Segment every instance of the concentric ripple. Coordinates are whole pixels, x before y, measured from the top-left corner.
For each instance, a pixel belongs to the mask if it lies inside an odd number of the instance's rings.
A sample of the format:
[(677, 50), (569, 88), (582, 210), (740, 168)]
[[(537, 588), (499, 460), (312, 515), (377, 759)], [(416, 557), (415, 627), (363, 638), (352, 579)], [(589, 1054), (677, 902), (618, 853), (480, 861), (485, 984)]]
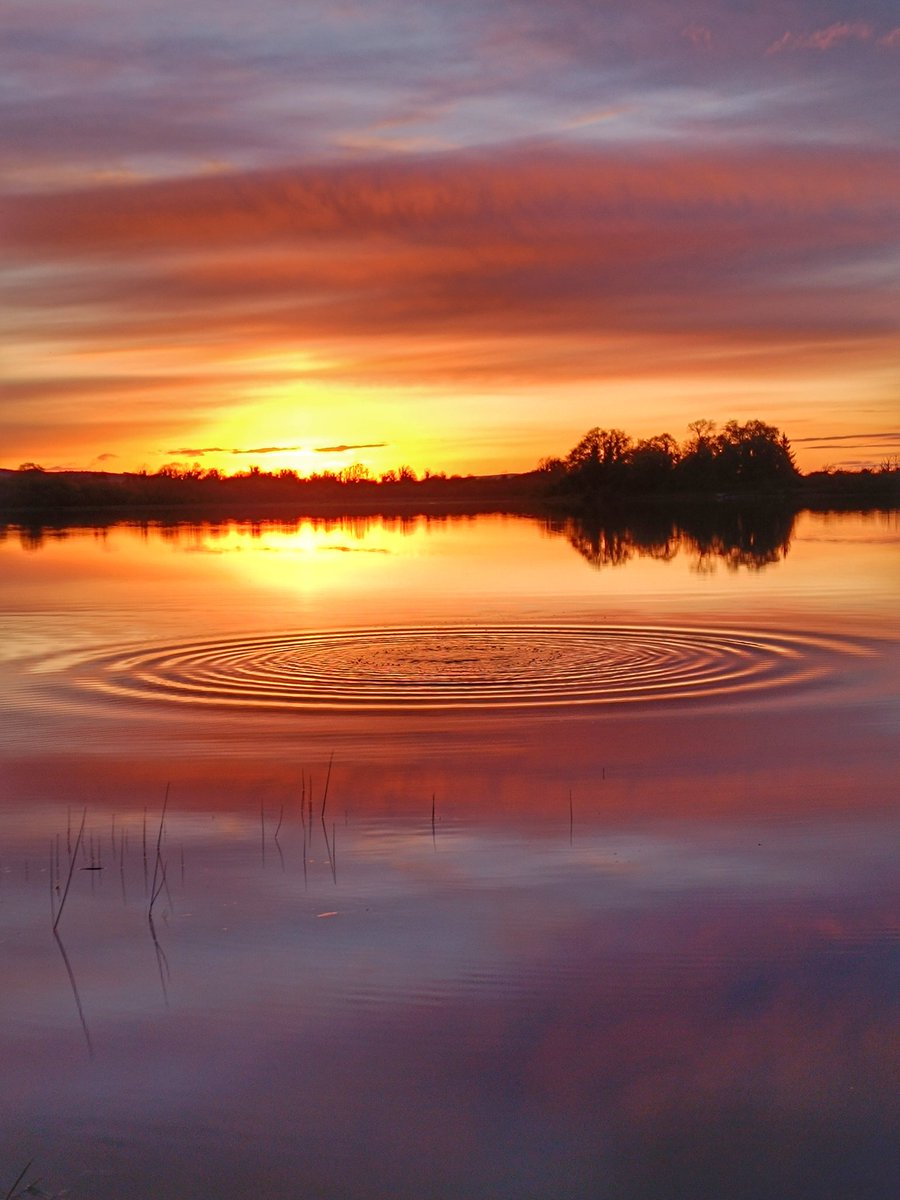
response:
[(300, 632), (138, 648), (69, 660), (65, 676), (84, 701), (91, 694), (121, 701), (241, 708), (247, 710), (373, 710), (464, 709), (618, 704), (716, 697), (741, 697), (819, 680), (834, 673), (841, 658), (866, 651), (843, 640), (792, 634), (646, 626), (526, 625), (407, 627)]

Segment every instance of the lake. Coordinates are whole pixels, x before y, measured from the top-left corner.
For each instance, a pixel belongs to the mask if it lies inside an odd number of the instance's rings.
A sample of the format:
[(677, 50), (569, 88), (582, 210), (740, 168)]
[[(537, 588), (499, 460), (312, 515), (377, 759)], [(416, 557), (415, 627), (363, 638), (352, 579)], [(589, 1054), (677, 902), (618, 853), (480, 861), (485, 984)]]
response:
[(897, 754), (900, 729), (900, 516), (897, 512), (588, 525), (505, 514), (3, 529), (0, 545), (0, 939), (4, 960), (0, 1034), (0, 1195), (27, 1164), (46, 1191), (78, 1198), (518, 1198), (886, 1200), (898, 1194)]

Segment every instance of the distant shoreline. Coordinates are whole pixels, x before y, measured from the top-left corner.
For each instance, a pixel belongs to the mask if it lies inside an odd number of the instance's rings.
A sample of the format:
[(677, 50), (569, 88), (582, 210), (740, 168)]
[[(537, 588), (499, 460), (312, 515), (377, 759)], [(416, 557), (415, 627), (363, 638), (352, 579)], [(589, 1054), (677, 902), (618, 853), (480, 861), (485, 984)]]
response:
[(900, 463), (893, 457), (876, 470), (799, 472), (787, 436), (762, 420), (729, 421), (718, 431), (714, 422), (702, 418), (688, 425), (691, 436), (680, 445), (668, 432), (636, 441), (621, 429), (590, 428), (564, 458), (544, 458), (532, 472), (466, 476), (427, 471), (420, 477), (409, 465), (390, 470), (375, 479), (363, 463), (302, 477), (292, 470), (265, 471), (256, 466), (230, 476), (200, 465), (167, 464), (156, 472), (51, 471), (31, 461), (15, 470), (0, 469), (0, 522), (6, 514), (53, 515), (115, 512), (139, 520), (160, 512), (250, 520), (257, 516), (397, 515), (515, 511), (622, 519), (630, 512), (678, 513), (695, 507), (765, 507), (787, 512), (810, 508), (897, 507), (900, 503)]
[[(551, 494), (538, 471), (516, 475), (422, 480), (398, 484), (338, 483), (323, 487), (300, 480), (293, 494), (270, 498), (234, 494), (198, 496), (190, 481), (165, 480), (165, 497), (147, 494), (157, 477), (91, 472), (35, 472), (1, 471), (0, 476), (0, 525), (37, 521), (56, 525), (109, 521), (155, 522), (221, 520), (248, 521), (304, 518), (454, 516), (497, 514), (545, 516), (562, 515), (625, 519), (632, 513), (763, 507), (789, 512), (900, 509), (900, 474), (871, 472), (818, 473), (800, 477), (793, 486), (779, 489), (605, 494), (587, 498)], [(237, 493), (243, 481), (228, 478), (217, 487)], [(131, 491), (135, 480), (142, 484), (140, 497)]]

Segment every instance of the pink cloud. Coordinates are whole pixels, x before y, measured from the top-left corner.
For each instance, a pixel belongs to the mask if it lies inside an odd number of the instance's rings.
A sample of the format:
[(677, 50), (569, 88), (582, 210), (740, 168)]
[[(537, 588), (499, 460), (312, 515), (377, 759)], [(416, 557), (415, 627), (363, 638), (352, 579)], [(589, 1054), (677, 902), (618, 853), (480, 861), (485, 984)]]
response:
[(682, 36), (696, 47), (700, 49), (708, 49), (712, 47), (714, 39), (712, 32), (708, 27), (697, 24), (692, 24), (682, 29)]
[(787, 31), (780, 39), (768, 47), (767, 54), (773, 54), (786, 50), (807, 48), (827, 51), (850, 40), (861, 41), (871, 41), (875, 35), (871, 25), (863, 22), (837, 22), (826, 28), (807, 34), (798, 34)]
[[(309, 245), (321, 248), (324, 239), (342, 241), (350, 248), (344, 284), (370, 275), (370, 261), (358, 252), (361, 238), (373, 255), (389, 236), (416, 253), (451, 253), (461, 262), (477, 243), (497, 252), (505, 246), (525, 254), (550, 237), (554, 246), (585, 230), (591, 240), (612, 218), (631, 223), (640, 214), (650, 227), (690, 208), (705, 222), (713, 208), (728, 214), (757, 209), (799, 214), (806, 222), (815, 214), (893, 214), (900, 182), (900, 157), (847, 150), (839, 156), (777, 148), (749, 151), (673, 153), (664, 148), (644, 153), (540, 150), (532, 147), (514, 153), (488, 155), (447, 155), (438, 160), (245, 172), (7, 197), (2, 211), (14, 258), (44, 260), (83, 258), (125, 251), (133, 256), (196, 252), (206, 261), (228, 262), (237, 246), (302, 246), (310, 267), (321, 268), (320, 256), (310, 258)], [(332, 254), (328, 270), (340, 266)], [(212, 249), (229, 254), (217, 260)]]

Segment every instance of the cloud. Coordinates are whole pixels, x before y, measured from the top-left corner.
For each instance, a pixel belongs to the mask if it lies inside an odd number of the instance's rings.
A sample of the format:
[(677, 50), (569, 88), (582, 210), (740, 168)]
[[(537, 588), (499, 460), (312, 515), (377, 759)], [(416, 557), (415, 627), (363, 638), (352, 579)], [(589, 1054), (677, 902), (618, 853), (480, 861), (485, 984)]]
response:
[[(500, 155), (446, 155), (439, 161), (244, 173), (47, 196), (12, 197), (5, 206), (10, 254), (20, 259), (16, 298), (37, 339), (52, 329), (45, 312), (70, 317), (69, 333), (99, 343), (187, 345), (206, 363), (226, 345), (255, 353), (292, 345), (334, 361), (390, 361), (396, 337), (420, 369), (438, 342), (516, 338), (509, 351), (529, 361), (543, 339), (628, 331), (755, 330), (873, 336), (895, 327), (888, 285), (865, 282), (865, 263), (881, 261), (891, 245), (900, 193), (900, 155), (895, 151), (770, 149), (718, 151), (565, 151), (537, 146)], [(857, 261), (861, 284), (846, 269)]]
[(692, 45), (699, 49), (709, 49), (713, 46), (714, 38), (712, 31), (706, 26), (697, 24), (690, 24), (681, 31), (683, 37), (689, 41)]
[(377, 443), (347, 444), (319, 447), (314, 447), (315, 452), (320, 453), (341, 453), (354, 450), (382, 448), (389, 444), (385, 442), (379, 442)]
[[(386, 235), (413, 247), (425, 236), (463, 251), (472, 234), (479, 244), (590, 229), (594, 237), (610, 219), (626, 220), (631, 211), (640, 219), (679, 222), (689, 213), (770, 211), (823, 217), (840, 208), (850, 213), (883, 213), (896, 203), (900, 158), (896, 151), (846, 148), (800, 150), (786, 146), (709, 151), (697, 147), (589, 148), (563, 149), (539, 144), (488, 154), (447, 154), (437, 159), (254, 172), (235, 172), (167, 181), (8, 197), (2, 209), (13, 261), (73, 261), (122, 250), (141, 257), (193, 253), (211, 261), (213, 252), (260, 247), (307, 247), (314, 271), (321, 271), (324, 240), (351, 244), (358, 274), (366, 271), (366, 254)], [(234, 259), (221, 253), (222, 270)], [(356, 239), (373, 238), (370, 248)]]
[(209, 446), (207, 447), (179, 447), (166, 450), (165, 454), (198, 458), (210, 454), (251, 455), (262, 455), (300, 451), (305, 448), (301, 446), (269, 446), (246, 448), (233, 448), (217, 446)]
[(859, 433), (832, 435), (826, 435), (792, 438), (792, 443), (813, 445), (826, 448), (836, 448), (835, 443), (846, 443), (879, 444), (891, 447), (896, 446), (900, 447), (900, 431)]
[(837, 455), (852, 455), (856, 457), (836, 457), (830, 460), (830, 466), (852, 470), (875, 467), (889, 460), (895, 460), (900, 454), (900, 430), (850, 433), (846, 434), (825, 434), (820, 436), (792, 437), (791, 441), (795, 448), (815, 453), (821, 463), (824, 452), (833, 452)]
[[(887, 103), (900, 42), (895, 0), (867, 0), (865, 8), (801, 0), (768, 5), (646, 0), (636, 7), (585, 0), (418, 1), (356, 0), (325, 6), (261, 0), (250, 23), (237, 0), (121, 5), (120, 0), (8, 1), (0, 47), (0, 125), (9, 132), (0, 155), (9, 193), (1, 202), (8, 346), (1, 442), (24, 457), (92, 459), (97, 447), (173, 446), (181, 458), (276, 454), (278, 437), (305, 430), (309, 441), (335, 441), (342, 429), (399, 438), (393, 407), (426, 405), (435, 388), (460, 399), (421, 425), (498, 423), (489, 396), (584, 381), (673, 380), (729, 372), (732, 379), (848, 380), (853, 370), (882, 412), (888, 368), (896, 358), (896, 297), (891, 293), (900, 187), (895, 112)], [(243, 429), (271, 446), (194, 445), (235, 437)], [(386, 408), (377, 419), (329, 412), (345, 404)], [(272, 415), (305, 407), (313, 420), (296, 426)]]
[(795, 49), (813, 49), (821, 51), (828, 51), (849, 41), (868, 42), (875, 38), (875, 31), (872, 25), (865, 22), (840, 22), (807, 34), (798, 34), (788, 31), (779, 39), (768, 47), (767, 54), (773, 54)]
[(573, 118), (568, 118), (560, 123), (560, 130), (569, 131), (583, 129), (616, 119), (631, 111), (631, 107), (627, 105), (614, 107), (588, 112)]
[[(14, 380), (4, 424), (29, 410), (29, 429), (16, 429), (19, 458), (51, 456), (30, 430), (82, 422), (87, 411), (98, 424), (82, 444), (110, 443), (105, 422), (126, 424), (130, 445), (169, 445), (168, 457), (185, 460), (297, 450), (274, 443), (285, 425), (256, 426), (273, 444), (253, 447), (192, 441), (224, 409), (243, 420), (260, 395), (319, 407), (313, 383), (367, 396), (363, 404), (395, 403), (372, 389), (397, 389), (396, 404), (412, 404), (416, 391), (440, 389), (461, 398), (452, 419), (479, 425), (490, 407), (466, 399), (473, 392), (547, 389), (602, 380), (618, 388), (633, 380), (741, 378), (751, 392), (776, 371), (780, 380), (849, 378), (854, 370), (883, 376), (897, 359), (896, 300), (889, 272), (900, 192), (900, 154), (893, 149), (762, 147), (556, 147), (536, 144), (490, 155), (458, 153), (432, 159), (242, 172), (10, 199), (6, 205), (10, 295), (16, 300), (18, 329), (59, 378)], [(371, 422), (355, 412), (352, 423), (313, 427), (323, 453), (351, 453), (357, 446), (330, 441), (344, 428), (387, 432), (381, 414)]]
[(893, 45), (888, 3), (871, 0), (872, 22), (845, 21), (803, 33), (803, 14), (816, 6), (790, 7), (801, 32), (786, 32), (780, 6), (695, 4), (686, 23), (685, 6), (672, 0), (642, 0), (640, 12), (578, 0), (512, 0), (502, 8), (485, 0), (458, 5), (422, 0), (411, 23), (405, 4), (388, 1), (360, 7), (353, 21), (336, 17), (327, 6), (260, 4), (252, 25), (240, 19), (233, 4), (178, 6), (168, 0), (138, 6), (126, 17), (114, 0), (95, 0), (89, 5), (12, 4), (0, 53), (0, 124), (7, 132), (0, 158), (12, 185), (25, 189), (35, 180), (48, 189), (72, 178), (86, 185), (106, 172), (145, 178), (186, 176), (217, 160), (244, 169), (294, 161), (346, 161), (508, 143), (564, 128), (572, 114), (628, 109), (628, 120), (616, 123), (616, 133), (646, 141), (662, 135), (690, 138), (702, 121), (710, 130), (740, 110), (748, 138), (778, 130), (801, 142), (831, 134), (850, 116), (856, 140), (890, 120), (878, 101), (887, 79), (861, 78), (849, 63), (846, 76), (804, 93), (802, 120), (798, 93), (773, 86), (764, 50), (835, 46), (883, 26), (882, 44)]

